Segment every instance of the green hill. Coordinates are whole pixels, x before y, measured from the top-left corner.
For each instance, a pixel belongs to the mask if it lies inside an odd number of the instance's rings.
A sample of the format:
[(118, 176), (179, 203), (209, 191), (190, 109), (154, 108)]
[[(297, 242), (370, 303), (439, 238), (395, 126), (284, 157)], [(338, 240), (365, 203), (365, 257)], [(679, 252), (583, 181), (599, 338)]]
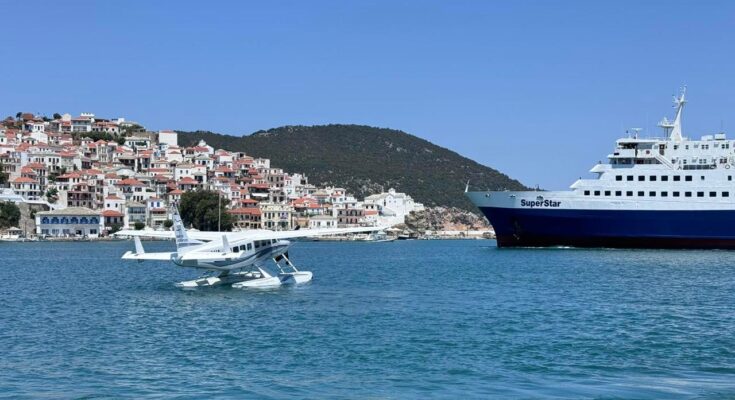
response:
[(306, 174), (312, 184), (344, 187), (359, 198), (392, 188), (409, 194), (416, 200), (428, 206), (450, 206), (477, 211), (463, 194), (465, 183), (469, 180), (473, 188), (521, 190), (525, 188), (521, 183), (493, 169), (477, 163), (454, 152), (402, 131), (358, 125), (326, 125), (322, 126), (287, 126), (254, 133), (248, 136), (237, 137), (204, 131), (188, 132), (179, 132), (179, 145), (190, 146), (202, 139), (215, 148), (244, 152), (251, 156), (270, 158), (272, 165), (288, 172), (300, 172)]

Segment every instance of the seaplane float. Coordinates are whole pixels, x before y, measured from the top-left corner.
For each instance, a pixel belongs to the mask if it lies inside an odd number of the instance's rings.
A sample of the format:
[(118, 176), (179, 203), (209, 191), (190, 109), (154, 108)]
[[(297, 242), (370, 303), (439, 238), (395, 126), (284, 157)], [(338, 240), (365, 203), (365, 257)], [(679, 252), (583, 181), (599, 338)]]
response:
[[(114, 235), (134, 238), (135, 250), (126, 252), (121, 259), (143, 262), (147, 260), (170, 261), (177, 266), (205, 270), (205, 275), (197, 279), (176, 283), (175, 286), (184, 289), (230, 285), (234, 288), (266, 288), (284, 285), (308, 283), (312, 278), (312, 272), (298, 270), (289, 257), (288, 251), (292, 243), (288, 239), (378, 231), (385, 228), (373, 227), (309, 229), (287, 231), (251, 230), (236, 232), (187, 232), (176, 207), (172, 207), (173, 231), (120, 230)], [(147, 253), (143, 247), (140, 237), (167, 239), (175, 239), (176, 251)], [(266, 265), (272, 259), (278, 272), (269, 270)]]

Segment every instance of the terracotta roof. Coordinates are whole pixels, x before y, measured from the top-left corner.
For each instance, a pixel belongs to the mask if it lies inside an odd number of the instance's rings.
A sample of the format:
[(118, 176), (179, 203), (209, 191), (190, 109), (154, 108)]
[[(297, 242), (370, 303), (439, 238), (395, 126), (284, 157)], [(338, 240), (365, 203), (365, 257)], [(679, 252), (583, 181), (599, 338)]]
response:
[(102, 212), (102, 216), (105, 217), (122, 217), (125, 216), (121, 213), (115, 210), (105, 210)]
[(13, 180), (13, 183), (37, 183), (34, 180), (26, 177), (20, 177)]
[(145, 185), (141, 182), (135, 179), (131, 178), (127, 178), (120, 181), (115, 185), (117, 185), (123, 186), (121, 185), (136, 186), (143, 186)]
[(179, 180), (178, 184), (198, 184), (198, 182), (194, 179), (190, 177), (184, 177)]
[(244, 208), (238, 208), (226, 211), (230, 214), (251, 215), (261, 215), (261, 211), (259, 208), (249, 207), (251, 208), (246, 208), (242, 207)]

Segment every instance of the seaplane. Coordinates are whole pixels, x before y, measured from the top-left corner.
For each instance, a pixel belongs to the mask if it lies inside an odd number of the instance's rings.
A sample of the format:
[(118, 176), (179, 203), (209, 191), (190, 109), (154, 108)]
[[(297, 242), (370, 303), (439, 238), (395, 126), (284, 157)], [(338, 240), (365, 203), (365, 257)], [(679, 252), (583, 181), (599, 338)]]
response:
[[(236, 232), (222, 232), (186, 231), (177, 207), (171, 207), (173, 226), (173, 231), (120, 230), (114, 235), (134, 238), (135, 250), (126, 252), (121, 259), (141, 262), (149, 260), (158, 261), (170, 261), (177, 266), (205, 270), (204, 276), (196, 279), (176, 283), (175, 286), (182, 289), (193, 289), (226, 285), (230, 285), (235, 289), (256, 288), (268, 288), (286, 285), (306, 283), (312, 281), (312, 272), (299, 270), (290, 260), (288, 251), (292, 243), (289, 239), (380, 231), (385, 228), (375, 227), (302, 229), (288, 231), (252, 230)], [(147, 253), (143, 247), (140, 237), (167, 239), (175, 239), (176, 252), (161, 252)], [(277, 272), (266, 267), (270, 260), (274, 261)]]

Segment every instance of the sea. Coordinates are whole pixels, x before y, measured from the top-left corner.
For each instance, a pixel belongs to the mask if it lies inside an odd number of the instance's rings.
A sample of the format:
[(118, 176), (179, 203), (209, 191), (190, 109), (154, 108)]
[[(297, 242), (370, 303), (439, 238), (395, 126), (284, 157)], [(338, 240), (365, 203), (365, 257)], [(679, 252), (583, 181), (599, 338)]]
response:
[[(164, 398), (475, 399), (565, 399), (569, 398), (656, 399), (735, 398), (735, 251), (705, 251), (570, 249), (498, 249), (493, 240), (419, 241), (376, 243), (297, 242), (289, 252), (296, 265), (315, 274), (311, 284), (267, 290), (239, 290), (223, 287), (183, 292), (173, 283), (197, 277), (198, 272), (163, 262), (126, 263), (119, 256), (134, 247), (132, 241), (0, 243), (0, 398)], [(170, 251), (172, 242), (144, 242), (147, 251)]]

